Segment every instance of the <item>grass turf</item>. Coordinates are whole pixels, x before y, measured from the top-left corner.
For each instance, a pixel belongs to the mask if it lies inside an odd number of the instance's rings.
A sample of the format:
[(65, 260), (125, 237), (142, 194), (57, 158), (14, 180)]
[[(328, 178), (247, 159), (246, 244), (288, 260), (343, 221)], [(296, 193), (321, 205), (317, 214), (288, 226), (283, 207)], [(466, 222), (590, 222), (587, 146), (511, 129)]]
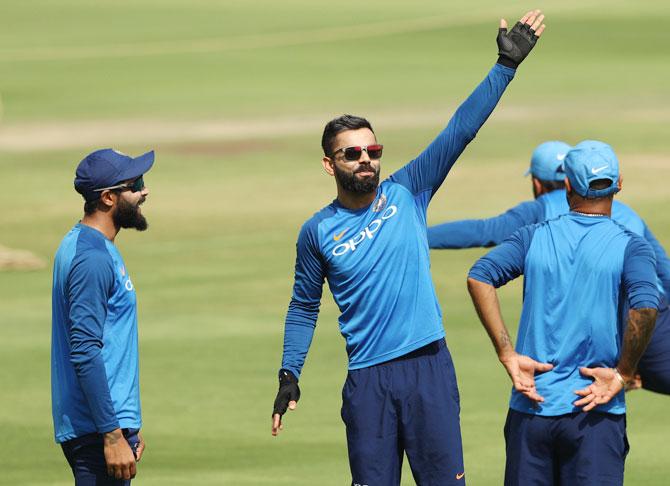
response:
[[(149, 445), (136, 484), (260, 485), (344, 484), (348, 473), (344, 429), (339, 418), (340, 391), (346, 372), (346, 355), (336, 325), (337, 311), (326, 290), (315, 338), (301, 382), (303, 398), (278, 439), (269, 437), (270, 413), (281, 350), (283, 318), (290, 294), (295, 240), (300, 224), (334, 196), (334, 184), (319, 169), (319, 126), (314, 131), (280, 137), (260, 132), (232, 144), (178, 140), (157, 144), (158, 162), (146, 179), (152, 194), (144, 207), (152, 228), (145, 234), (122, 232), (117, 241), (138, 290), (144, 432)], [(498, 16), (512, 18), (533, 5), (518, 1), (501, 9), (493, 1), (479, 2), (476, 9), (454, 2), (343, 2), (326, 14), (310, 2), (187, 2), (90, 2), (19, 2), (7, 6), (0, 55), (0, 86), (6, 127), (77, 120), (122, 119), (198, 120), (217, 116), (268, 120), (288, 114), (333, 116), (344, 111), (379, 114), (379, 137), (386, 147), (383, 169), (386, 175), (414, 156), (442, 126), (411, 121), (444, 108), (444, 121), (481, 78), (495, 58), (493, 41)], [(429, 210), (430, 221), (492, 215), (530, 196), (529, 182), (521, 177), (533, 146), (556, 137), (573, 143), (588, 136), (610, 141), (620, 155), (626, 184), (620, 198), (633, 205), (667, 246), (670, 242), (666, 181), (670, 174), (666, 143), (668, 55), (668, 6), (661, 2), (554, 2), (546, 2), (548, 29), (536, 52), (521, 69), (496, 112), (455, 167)], [(0, 422), (4, 432), (0, 484), (70, 484), (69, 468), (52, 439), (49, 389), (50, 269), (40, 271), (0, 273)], [(433, 272), (461, 390), (463, 432), (467, 477), (472, 485), (500, 484), (504, 462), (502, 431), (510, 386), (473, 311), (464, 287), (466, 270), (482, 251), (433, 252)], [(50, 261), (61, 238), (80, 215), (82, 203), (71, 188), (74, 166), (92, 147), (82, 146), (61, 151), (0, 151), (0, 171), (4, 183), (0, 196), (0, 244), (29, 250)], [(638, 391), (629, 396), (627, 484), (665, 484), (664, 442), (670, 429), (663, 417), (668, 398)], [(166, 42), (193, 43), (194, 39), (222, 39), (229, 44), (256, 41), (265, 46), (142, 55), (113, 55), (115, 44), (133, 44), (140, 48)], [(385, 22), (389, 33), (360, 38), (347, 31), (325, 41), (323, 30), (355, 24), (364, 30), (373, 22)], [(520, 284), (502, 290), (502, 308), (512, 329), (518, 317)], [(413, 28), (410, 19), (444, 18), (443, 27)], [(287, 46), (285, 32), (310, 32)], [(155, 145), (149, 139), (146, 146), (119, 146), (133, 154)], [(400, 114), (399, 121), (384, 126), (384, 114)], [(403, 484), (413, 484), (407, 464)], [(87, 57), (76, 53), (83, 46), (93, 50)]]

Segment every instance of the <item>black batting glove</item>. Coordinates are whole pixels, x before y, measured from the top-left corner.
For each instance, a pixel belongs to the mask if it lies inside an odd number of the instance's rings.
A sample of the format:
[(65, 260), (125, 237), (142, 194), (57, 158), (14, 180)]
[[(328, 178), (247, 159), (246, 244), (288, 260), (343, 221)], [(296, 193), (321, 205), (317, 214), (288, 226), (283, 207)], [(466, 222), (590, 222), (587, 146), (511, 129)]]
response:
[(537, 42), (538, 38), (531, 26), (527, 23), (517, 22), (509, 32), (506, 28), (501, 27), (498, 32), (497, 41), (499, 52), (498, 63), (511, 68), (517, 68), (522, 61), (526, 58)]
[(298, 401), (300, 397), (300, 390), (298, 384), (298, 380), (291, 371), (283, 369), (279, 370), (279, 389), (274, 403), (273, 416), (276, 414), (282, 415), (286, 412), (290, 401)]

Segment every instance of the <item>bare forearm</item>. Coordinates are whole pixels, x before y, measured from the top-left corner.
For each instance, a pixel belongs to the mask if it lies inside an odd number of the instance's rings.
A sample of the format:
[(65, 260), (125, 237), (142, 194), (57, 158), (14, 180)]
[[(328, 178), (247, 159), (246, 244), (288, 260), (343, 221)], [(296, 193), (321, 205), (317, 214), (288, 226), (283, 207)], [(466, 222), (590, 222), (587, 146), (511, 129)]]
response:
[(639, 361), (650, 340), (655, 324), (657, 313), (657, 309), (647, 308), (642, 309), (630, 309), (629, 314), (628, 324), (624, 335), (621, 356), (617, 367), (619, 371), (627, 381), (632, 380)]
[(494, 287), (486, 283), (484, 283), (472, 278), (468, 278), (468, 288), (474, 305), (478, 315), (490, 338), (498, 356), (500, 358), (511, 352), (514, 352), (514, 347), (512, 341), (504, 323), (500, 309), (499, 301)]

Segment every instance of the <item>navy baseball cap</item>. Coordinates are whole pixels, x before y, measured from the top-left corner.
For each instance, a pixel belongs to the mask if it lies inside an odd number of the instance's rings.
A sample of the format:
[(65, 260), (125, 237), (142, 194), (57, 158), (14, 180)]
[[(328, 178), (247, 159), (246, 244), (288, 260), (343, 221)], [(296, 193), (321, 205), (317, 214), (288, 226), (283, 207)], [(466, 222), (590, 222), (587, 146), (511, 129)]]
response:
[[(564, 169), (572, 187), (581, 197), (592, 198), (604, 197), (618, 192), (619, 168), (619, 162), (611, 146), (603, 142), (592, 140), (586, 140), (573, 147), (568, 153), (564, 162)], [(592, 181), (604, 179), (611, 181), (610, 187), (598, 190), (588, 187)]]
[(81, 194), (87, 202), (100, 198), (100, 193), (94, 190), (113, 186), (125, 181), (135, 179), (149, 171), (154, 162), (154, 150), (135, 158), (131, 157), (116, 150), (109, 148), (95, 151), (85, 157), (78, 165), (74, 182), (75, 190)]
[(530, 173), (537, 179), (545, 181), (563, 181), (565, 177), (563, 169), (563, 162), (565, 157), (571, 148), (569, 144), (559, 141), (550, 141), (540, 144), (533, 152), (531, 158), (531, 166), (525, 174), (527, 177)]

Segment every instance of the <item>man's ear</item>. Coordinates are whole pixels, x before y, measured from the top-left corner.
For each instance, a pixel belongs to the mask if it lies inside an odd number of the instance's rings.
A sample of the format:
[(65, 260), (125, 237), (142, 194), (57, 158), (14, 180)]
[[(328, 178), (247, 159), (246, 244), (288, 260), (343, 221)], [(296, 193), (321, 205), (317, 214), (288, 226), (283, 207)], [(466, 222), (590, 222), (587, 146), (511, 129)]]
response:
[(623, 176), (624, 175), (620, 174), (617, 184), (619, 191), (621, 191), (623, 184)]
[(118, 193), (111, 191), (107, 190), (102, 192), (100, 199), (100, 202), (104, 208), (108, 209), (106, 210), (112, 209), (118, 200)]
[(536, 177), (532, 176), (531, 176), (534, 192), (536, 196), (536, 197), (542, 195), (544, 191), (542, 190), (544, 189), (541, 183)]
[(334, 168), (334, 162), (330, 157), (324, 156), (322, 160), (323, 167), (326, 173), (333, 177), (335, 173)]

